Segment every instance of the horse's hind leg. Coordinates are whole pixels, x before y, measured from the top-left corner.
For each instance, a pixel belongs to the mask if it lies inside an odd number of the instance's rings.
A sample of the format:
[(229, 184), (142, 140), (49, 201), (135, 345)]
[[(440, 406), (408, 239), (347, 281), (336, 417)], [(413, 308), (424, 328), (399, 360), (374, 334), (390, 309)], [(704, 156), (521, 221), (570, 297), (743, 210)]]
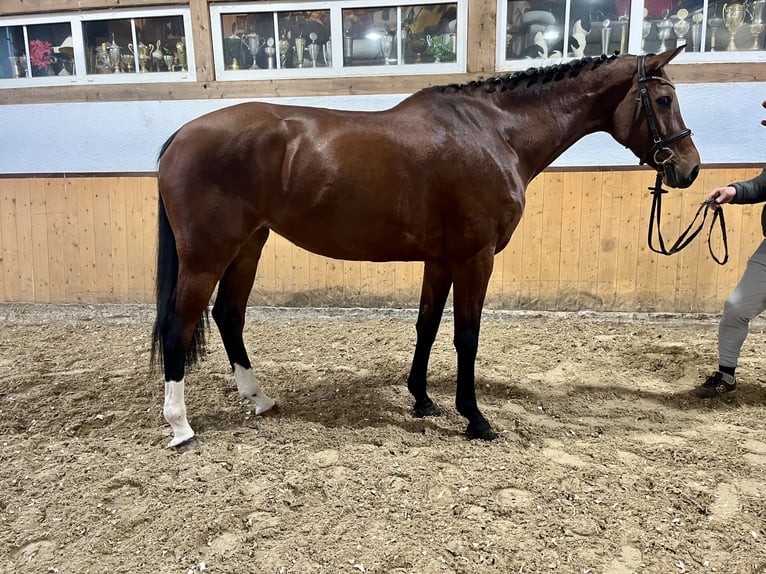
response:
[(220, 332), (226, 352), (233, 370), (239, 394), (255, 405), (256, 414), (260, 414), (272, 408), (275, 403), (262, 390), (252, 371), (251, 364), (243, 340), (244, 323), (247, 301), (253, 285), (261, 252), (269, 234), (268, 228), (261, 228), (254, 233), (242, 247), (236, 257), (227, 268), (219, 283), (218, 292), (212, 313)]
[(408, 380), (408, 388), (415, 399), (414, 412), (417, 417), (434, 416), (441, 414), (438, 408), (427, 395), (427, 371), (431, 350), (437, 334), (446, 301), (452, 284), (452, 280), (450, 272), (446, 265), (434, 262), (426, 262), (424, 272), (418, 318), (416, 325), (417, 338), (416, 347)]
[(497, 436), (478, 408), (475, 390), (475, 361), (477, 356), (482, 309), (494, 261), (494, 252), (488, 249), (469, 260), (453, 267), (454, 287), (453, 297), (455, 316), (454, 344), (457, 354), (458, 371), (457, 375), (456, 408), (469, 422), (466, 432), (467, 436), (472, 439), (494, 440)]

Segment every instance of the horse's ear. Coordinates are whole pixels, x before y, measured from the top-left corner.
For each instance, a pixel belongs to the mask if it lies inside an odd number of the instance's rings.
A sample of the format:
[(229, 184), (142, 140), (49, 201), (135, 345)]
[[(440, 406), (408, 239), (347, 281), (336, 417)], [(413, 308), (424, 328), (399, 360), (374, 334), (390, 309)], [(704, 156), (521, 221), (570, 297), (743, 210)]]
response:
[(645, 66), (647, 71), (650, 71), (662, 68), (677, 56), (678, 54), (684, 50), (685, 46), (683, 45), (673, 49), (671, 49), (659, 54), (652, 55), (647, 57)]

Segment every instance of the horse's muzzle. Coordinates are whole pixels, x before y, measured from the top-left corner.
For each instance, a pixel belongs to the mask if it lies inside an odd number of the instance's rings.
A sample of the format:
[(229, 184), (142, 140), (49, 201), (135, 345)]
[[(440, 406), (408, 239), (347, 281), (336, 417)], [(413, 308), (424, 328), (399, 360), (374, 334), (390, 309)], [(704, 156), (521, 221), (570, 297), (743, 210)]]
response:
[(692, 166), (691, 169), (683, 169), (673, 162), (668, 162), (663, 167), (663, 179), (666, 184), (674, 188), (689, 188), (696, 179), (699, 173), (699, 165)]

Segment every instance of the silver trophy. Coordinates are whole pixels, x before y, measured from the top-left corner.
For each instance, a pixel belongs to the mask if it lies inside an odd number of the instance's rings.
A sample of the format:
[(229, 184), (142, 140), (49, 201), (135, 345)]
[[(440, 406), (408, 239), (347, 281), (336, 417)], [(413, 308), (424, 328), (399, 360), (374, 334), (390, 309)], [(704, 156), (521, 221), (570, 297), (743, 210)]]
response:
[(332, 65), (332, 47), (331, 40), (329, 37), (327, 41), (323, 46), (323, 55), (326, 66), (331, 67)]
[(280, 68), (285, 69), (287, 66), (287, 56), (289, 52), (290, 46), (289, 41), (283, 31), (280, 40), (278, 46), (280, 57), (279, 61), (280, 63)]
[(702, 22), (704, 17), (702, 13), (695, 13), (692, 17), (693, 22), (691, 28), (692, 48), (694, 52), (699, 52), (701, 48), (701, 32)]
[(611, 27), (610, 29), (611, 21), (608, 19), (604, 19), (602, 23), (601, 38), (602, 54), (606, 54), (608, 53), (611, 36)]
[(756, 0), (750, 4), (751, 14), (751, 18), (750, 31), (753, 39), (753, 43), (750, 49), (753, 50), (757, 50), (760, 48), (759, 43), (759, 38), (761, 33), (764, 29), (763, 17), (764, 9), (766, 5), (766, 0)]
[(724, 24), (729, 31), (730, 36), (726, 51), (736, 51), (735, 38), (738, 31), (743, 25), (745, 17), (745, 9), (743, 4), (736, 3), (738, 4), (724, 4), (723, 13)]
[(320, 45), (316, 44), (317, 34), (313, 32), (309, 33), (309, 38), (311, 41), (307, 47), (307, 48), (312, 65), (312, 67), (316, 67), (317, 63), (317, 59), (319, 54), (319, 46)]
[(708, 23), (711, 31), (710, 34), (710, 51), (712, 52), (716, 51), (716, 35), (718, 28), (720, 28), (723, 23), (723, 18), (716, 16), (709, 18)]
[(295, 39), (295, 58), (297, 67), (303, 68), (305, 45), (305, 40), (301, 35)]
[(108, 64), (111, 69), (113, 73), (119, 73), (121, 70), (122, 59), (121, 56), (121, 48), (116, 44), (115, 39), (113, 34), (112, 42), (107, 45), (107, 52)]
[(667, 9), (663, 11), (663, 19), (657, 22), (656, 25), (658, 32), (657, 36), (660, 41), (659, 52), (663, 52), (668, 49), (666, 43), (671, 35), (673, 27), (673, 22), (669, 18), (669, 12)]
[(261, 45), (261, 41), (260, 36), (256, 33), (249, 33), (244, 36), (245, 43), (253, 58), (253, 62), (249, 69), (257, 69), (256, 58), (257, 54), (260, 49)]
[(380, 37), (381, 45), (381, 50), (383, 54), (385, 64), (388, 65), (390, 64), (391, 55), (393, 46), (394, 39), (389, 33), (385, 33)]
[(275, 65), (275, 61), (274, 59), (276, 51), (274, 39), (271, 36), (267, 41), (264, 50), (267, 56), (268, 62), (268, 69), (274, 69)]
[(644, 8), (644, 19), (642, 23), (642, 39), (641, 46), (642, 52), (645, 52), (645, 44), (646, 38), (650, 35), (652, 27), (652, 21), (647, 19), (648, 14), (648, 10)]

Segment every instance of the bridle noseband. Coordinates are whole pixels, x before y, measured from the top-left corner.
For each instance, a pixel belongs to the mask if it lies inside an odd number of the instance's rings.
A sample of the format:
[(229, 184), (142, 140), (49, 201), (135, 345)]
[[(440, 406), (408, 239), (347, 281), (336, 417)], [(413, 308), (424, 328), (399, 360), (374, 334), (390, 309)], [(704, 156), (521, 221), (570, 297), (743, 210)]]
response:
[[(685, 128), (666, 138), (662, 138), (659, 131), (656, 116), (649, 95), (647, 86), (648, 80), (656, 80), (674, 87), (670, 81), (660, 76), (647, 76), (645, 69), (645, 55), (638, 55), (637, 60), (637, 68), (639, 100), (647, 119), (653, 142), (652, 147), (641, 157), (639, 165), (647, 164), (647, 158), (651, 157), (656, 167), (657, 173), (654, 187), (648, 188), (653, 196), (648, 235), (648, 244), (651, 251), (665, 255), (671, 255), (683, 249), (696, 237), (703, 228), (709, 210), (714, 202), (705, 201), (700, 205), (690, 225), (678, 238), (670, 249), (666, 249), (660, 229), (661, 215), (661, 197), (668, 192), (661, 187), (665, 167), (674, 157), (674, 153), (668, 146), (677, 141), (691, 135), (691, 129)], [(709, 251), (715, 262), (723, 266), (728, 260), (728, 247), (726, 230), (722, 206), (718, 206), (714, 211), (707, 237)], [(724, 250), (724, 257), (719, 259), (713, 251), (711, 241), (712, 230), (717, 218), (719, 222)], [(659, 247), (655, 247), (653, 240), (655, 221), (656, 221), (658, 243)], [(692, 233), (691, 230), (701, 213), (702, 221)], [(667, 155), (664, 159), (660, 159), (660, 154)]]

